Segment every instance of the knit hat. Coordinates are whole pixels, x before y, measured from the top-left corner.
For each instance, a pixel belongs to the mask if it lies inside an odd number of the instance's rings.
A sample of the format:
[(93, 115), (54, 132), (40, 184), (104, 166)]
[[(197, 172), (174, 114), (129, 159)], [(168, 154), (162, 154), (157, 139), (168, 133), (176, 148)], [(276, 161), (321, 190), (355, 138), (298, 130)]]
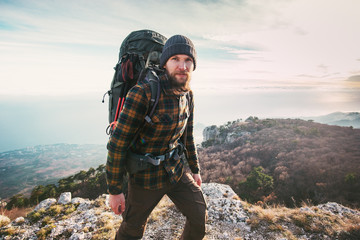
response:
[(191, 40), (185, 36), (181, 35), (174, 35), (166, 41), (165, 45), (164, 45), (162, 53), (160, 59), (160, 66), (162, 69), (170, 57), (179, 54), (184, 54), (189, 56), (193, 59), (194, 67), (194, 71), (196, 67), (196, 61), (197, 55), (193, 44)]

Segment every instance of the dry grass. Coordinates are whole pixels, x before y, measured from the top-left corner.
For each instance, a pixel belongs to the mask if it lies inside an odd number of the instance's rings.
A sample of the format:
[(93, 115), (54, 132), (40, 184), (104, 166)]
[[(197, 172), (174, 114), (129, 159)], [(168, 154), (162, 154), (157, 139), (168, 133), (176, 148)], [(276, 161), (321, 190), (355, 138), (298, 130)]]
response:
[(150, 215), (148, 219), (149, 223), (159, 221), (160, 218), (165, 217), (168, 209), (169, 208), (175, 205), (169, 200), (167, 196), (165, 196), (158, 204), (155, 208)]
[(114, 239), (116, 234), (117, 229), (120, 227), (120, 222), (107, 219), (103, 218), (101, 227), (98, 228), (97, 231), (93, 232), (92, 239), (96, 240), (109, 239)]
[(46, 227), (41, 228), (36, 234), (39, 240), (43, 240), (47, 239), (47, 237), (51, 232), (52, 229), (56, 227), (55, 225), (51, 224)]
[(40, 209), (37, 211), (30, 212), (26, 217), (33, 223), (37, 222), (39, 220), (43, 217), (45, 213), (45, 209), (41, 208), (43, 209)]
[[(291, 209), (281, 206), (267, 206), (264, 208), (260, 206), (244, 204), (244, 208), (249, 212), (251, 216), (246, 222), (253, 228), (257, 228), (264, 225), (269, 231), (276, 231), (281, 232), (286, 237), (290, 239), (296, 239), (295, 235), (299, 234), (301, 229), (308, 233), (321, 234), (325, 234), (331, 237), (337, 236), (341, 232), (344, 236), (348, 233), (355, 234), (360, 234), (360, 229), (359, 225), (360, 221), (360, 217), (355, 215), (348, 215), (341, 217), (322, 210), (316, 207), (305, 205), (302, 207), (307, 207), (308, 211), (303, 210), (300, 208)], [(289, 229), (285, 229), (281, 226), (285, 224), (290, 225)]]
[(17, 230), (15, 228), (11, 226), (11, 227), (1, 230), (0, 231), (0, 236), (11, 236), (17, 233)]
[(42, 223), (42, 227), (46, 226), (47, 225), (51, 224), (55, 222), (52, 218), (53, 217), (47, 216), (43, 218)]
[(12, 221), (19, 217), (26, 217), (26, 215), (32, 211), (33, 211), (33, 208), (14, 208), (10, 210), (8, 210), (2, 209), (2, 215), (9, 217), (11, 221)]
[(288, 230), (285, 230), (283, 233), (284, 237), (285, 237), (289, 240), (297, 240), (297, 239), (293, 234), (293, 233)]
[(93, 233), (92, 239), (114, 239), (116, 232), (120, 225), (121, 221), (116, 221), (116, 220), (113, 215), (109, 212), (105, 212), (101, 209), (96, 209), (95, 214), (99, 216), (98, 221), (98, 227), (97, 231)]
[(0, 228), (9, 224), (10, 222), (10, 220), (8, 219), (1, 219), (0, 224)]
[(67, 205), (66, 205), (64, 210), (64, 214), (67, 215), (68, 215), (75, 211), (76, 210), (76, 206), (71, 204)]
[(64, 206), (62, 205), (52, 205), (47, 211), (48, 214), (52, 216), (56, 216), (58, 215), (64, 210)]

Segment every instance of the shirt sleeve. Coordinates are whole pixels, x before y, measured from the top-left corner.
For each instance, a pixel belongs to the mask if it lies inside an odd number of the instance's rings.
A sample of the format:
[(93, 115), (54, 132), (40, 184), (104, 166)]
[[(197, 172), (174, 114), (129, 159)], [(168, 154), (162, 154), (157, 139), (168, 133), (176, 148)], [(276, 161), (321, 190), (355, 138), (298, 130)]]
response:
[(134, 87), (130, 89), (125, 100), (124, 107), (115, 126), (114, 134), (110, 138), (107, 145), (108, 153), (106, 167), (106, 176), (108, 193), (114, 195), (122, 193), (122, 184), (126, 172), (125, 168), (126, 164), (126, 153), (129, 146), (135, 136), (137, 131), (143, 125), (146, 112), (147, 114), (148, 100), (144, 88), (136, 84)]
[(190, 116), (188, 120), (187, 132), (186, 137), (186, 141), (187, 159), (192, 173), (196, 174), (200, 172), (200, 168), (197, 151), (196, 147), (193, 133), (194, 131), (194, 123), (193, 119), (194, 113), (194, 99), (192, 91), (190, 91), (190, 101), (191, 99), (190, 108)]

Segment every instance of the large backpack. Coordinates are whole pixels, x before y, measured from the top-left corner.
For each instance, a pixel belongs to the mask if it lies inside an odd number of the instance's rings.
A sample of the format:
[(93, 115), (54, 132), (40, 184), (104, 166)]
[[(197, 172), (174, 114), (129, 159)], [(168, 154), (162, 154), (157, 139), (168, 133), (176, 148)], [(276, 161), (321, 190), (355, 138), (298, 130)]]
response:
[(109, 125), (106, 130), (107, 134), (111, 135), (121, 111), (127, 94), (130, 88), (134, 86), (137, 82), (146, 81), (150, 83), (151, 91), (151, 99), (149, 109), (151, 109), (145, 120), (149, 120), (155, 109), (160, 92), (160, 86), (157, 75), (160, 70), (159, 68), (161, 52), (167, 38), (157, 32), (150, 30), (138, 30), (130, 33), (123, 41), (120, 48), (119, 59), (114, 69), (115, 71), (111, 84), (110, 90), (105, 92), (102, 103), (107, 93), (109, 96)]

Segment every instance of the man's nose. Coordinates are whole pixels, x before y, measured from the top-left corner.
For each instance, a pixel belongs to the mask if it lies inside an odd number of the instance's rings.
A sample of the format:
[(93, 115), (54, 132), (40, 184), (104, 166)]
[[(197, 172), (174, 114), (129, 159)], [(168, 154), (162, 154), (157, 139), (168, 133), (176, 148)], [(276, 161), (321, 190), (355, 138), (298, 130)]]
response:
[(185, 70), (187, 68), (186, 63), (185, 61), (179, 61), (178, 69), (179, 68), (181, 70)]

